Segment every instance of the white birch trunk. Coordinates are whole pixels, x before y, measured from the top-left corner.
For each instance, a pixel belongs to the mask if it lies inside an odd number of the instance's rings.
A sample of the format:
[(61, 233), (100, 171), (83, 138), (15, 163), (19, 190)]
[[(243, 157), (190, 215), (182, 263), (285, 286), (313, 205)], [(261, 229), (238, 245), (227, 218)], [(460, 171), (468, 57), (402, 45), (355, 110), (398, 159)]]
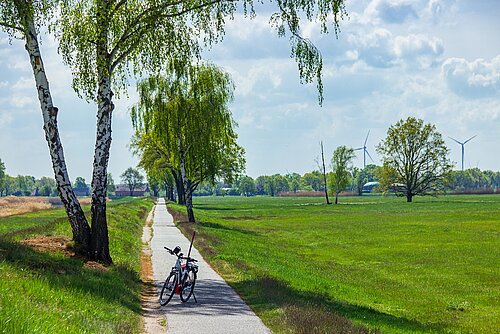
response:
[(104, 263), (113, 263), (109, 251), (109, 241), (106, 214), (106, 199), (107, 169), (112, 138), (111, 135), (112, 129), (111, 127), (112, 113), (114, 106), (111, 99), (113, 95), (111, 88), (111, 81), (109, 75), (102, 75), (99, 82), (98, 95), (98, 104), (95, 148), (93, 166), (92, 189), (92, 221), (91, 226), (92, 230), (91, 245), (91, 254), (94, 259)]
[(44, 68), (38, 42), (36, 29), (32, 19), (27, 24), (25, 35), (26, 44), (25, 47), (29, 55), (34, 76), (43, 118), (45, 136), (47, 141), (55, 178), (60, 198), (63, 203), (71, 225), (73, 234), (73, 239), (77, 245), (77, 249), (82, 253), (87, 254), (90, 240), (90, 228), (80, 204), (72, 188), (65, 162), (64, 154), (58, 131), (57, 120), (58, 109), (53, 106), (49, 85)]

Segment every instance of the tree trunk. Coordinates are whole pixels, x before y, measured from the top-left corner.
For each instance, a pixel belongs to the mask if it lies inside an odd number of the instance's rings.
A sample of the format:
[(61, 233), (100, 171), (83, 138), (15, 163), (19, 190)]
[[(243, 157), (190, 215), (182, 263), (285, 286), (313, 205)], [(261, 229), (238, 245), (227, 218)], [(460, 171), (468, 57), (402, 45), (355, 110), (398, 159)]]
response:
[(195, 219), (193, 209), (192, 196), (192, 192), (189, 180), (188, 180), (185, 167), (185, 163), (184, 159), (183, 154), (181, 154), (180, 161), (180, 174), (183, 186), (183, 188), (185, 196), (185, 203), (187, 211), (188, 217), (188, 221), (191, 222), (195, 222)]
[(193, 223), (195, 222), (195, 218), (193, 209), (192, 192), (189, 185), (188, 184), (188, 188), (186, 192), (186, 208), (188, 216), (188, 221)]
[(186, 200), (185, 195), (184, 186), (181, 173), (179, 173), (173, 172), (174, 179), (177, 191), (178, 196), (177, 201), (179, 205), (184, 205), (186, 204)]
[(176, 198), (175, 199), (174, 188), (175, 187), (171, 186), (169, 188), (169, 197), (171, 201), (175, 202)]
[(169, 185), (169, 183), (167, 182), (164, 183), (165, 193), (165, 197), (169, 200), (173, 202), (175, 202), (174, 190), (173, 186)]
[(413, 201), (412, 200), (413, 194), (409, 193), (407, 193), (407, 197), (406, 195), (407, 199), (408, 204), (409, 203)]
[(180, 136), (178, 138), (179, 161), (180, 165), (180, 178), (182, 182), (183, 189), (185, 197), (185, 203), (187, 211), (188, 217), (188, 222), (195, 222), (194, 211), (193, 213), (192, 195), (192, 191), (190, 183), (187, 176), (184, 157), (184, 151), (182, 145), (182, 140)]
[(113, 109), (111, 83), (109, 75), (101, 74), (100, 77), (98, 91), (98, 101), (96, 140), (93, 166), (92, 189), (92, 221), (91, 226), (92, 230), (91, 241), (91, 255), (95, 260), (107, 264), (113, 263), (109, 251), (109, 243), (106, 213), (106, 194), (107, 172), (111, 142), (111, 121)]
[(335, 204), (338, 204), (338, 193), (336, 193), (335, 198)]
[(322, 163), (324, 182), (324, 186), (326, 202), (329, 205), (332, 203), (329, 201), (327, 183), (326, 170), (324, 156), (323, 144), (321, 140), (321, 149)]
[(55, 178), (60, 198), (64, 206), (72, 229), (73, 239), (76, 245), (77, 252), (88, 256), (89, 247), (90, 243), (91, 231), (81, 206), (71, 186), (71, 182), (66, 167), (64, 154), (58, 131), (57, 119), (58, 109), (53, 106), (49, 85), (42, 60), (38, 42), (36, 29), (32, 20), (30, 20), (25, 35), (26, 43), (25, 47), (29, 55), (34, 76), (43, 118), (44, 125), (43, 127), (51, 158)]

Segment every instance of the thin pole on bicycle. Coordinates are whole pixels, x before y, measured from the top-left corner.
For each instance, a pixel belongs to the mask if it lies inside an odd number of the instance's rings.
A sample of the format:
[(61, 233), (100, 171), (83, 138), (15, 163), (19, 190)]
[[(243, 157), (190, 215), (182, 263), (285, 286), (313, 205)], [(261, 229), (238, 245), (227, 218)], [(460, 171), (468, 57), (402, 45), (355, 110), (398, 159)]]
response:
[(197, 231), (193, 231), (192, 239), (190, 245), (188, 253), (188, 256), (187, 256), (189, 259), (191, 251), (194, 239), (196, 232)]

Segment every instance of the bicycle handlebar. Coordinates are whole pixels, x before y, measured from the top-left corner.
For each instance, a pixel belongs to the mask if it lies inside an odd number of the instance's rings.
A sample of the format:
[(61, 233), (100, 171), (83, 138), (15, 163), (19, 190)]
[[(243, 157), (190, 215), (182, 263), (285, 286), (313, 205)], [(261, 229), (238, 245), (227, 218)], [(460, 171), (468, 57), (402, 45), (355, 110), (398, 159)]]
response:
[(170, 249), (168, 247), (164, 247), (171, 255), (175, 255), (176, 256), (180, 259), (182, 259), (194, 262), (198, 262), (199, 261), (191, 257), (184, 257), (182, 253), (176, 254)]

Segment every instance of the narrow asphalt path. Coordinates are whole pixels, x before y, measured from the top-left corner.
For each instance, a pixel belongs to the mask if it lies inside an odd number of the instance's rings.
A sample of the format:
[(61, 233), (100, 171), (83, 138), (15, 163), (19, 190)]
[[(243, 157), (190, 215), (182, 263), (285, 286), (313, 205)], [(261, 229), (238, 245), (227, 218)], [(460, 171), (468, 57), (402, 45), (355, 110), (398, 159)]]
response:
[[(210, 334), (212, 333), (223, 334), (227, 333), (250, 334), (270, 333), (271, 332), (225, 281), (206, 263), (197, 250), (193, 247), (191, 256), (199, 260), (199, 268), (198, 277), (194, 291), (198, 302), (192, 298), (186, 303), (181, 302), (179, 296), (175, 295), (167, 305), (161, 308), (167, 319), (167, 333), (175, 334), (196, 333)], [(168, 253), (163, 247), (173, 248), (177, 245), (181, 247), (183, 253), (187, 255), (190, 242), (174, 225), (172, 216), (167, 212), (164, 199), (160, 198), (155, 208), (153, 226), (153, 236), (151, 242), (153, 272), (159, 295), (164, 281), (171, 268), (175, 263), (175, 258)]]

